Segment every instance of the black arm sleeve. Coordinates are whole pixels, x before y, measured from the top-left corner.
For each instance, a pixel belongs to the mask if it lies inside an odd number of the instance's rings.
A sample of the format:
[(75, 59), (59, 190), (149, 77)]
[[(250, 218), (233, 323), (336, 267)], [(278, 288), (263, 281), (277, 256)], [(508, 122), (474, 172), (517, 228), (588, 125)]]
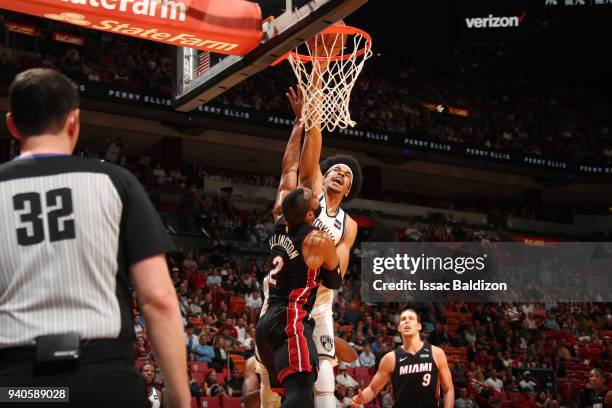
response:
[(340, 271), (340, 265), (339, 265), (331, 271), (322, 267), (320, 269), (320, 275), (322, 282), (324, 286), (330, 289), (340, 289), (342, 282), (342, 277)]

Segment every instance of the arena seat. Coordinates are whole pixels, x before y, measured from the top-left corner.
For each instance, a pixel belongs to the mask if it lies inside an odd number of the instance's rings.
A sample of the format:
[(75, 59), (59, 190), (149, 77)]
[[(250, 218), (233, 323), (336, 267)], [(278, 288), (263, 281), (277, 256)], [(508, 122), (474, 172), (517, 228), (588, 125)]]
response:
[(192, 371), (192, 376), (198, 383), (202, 384), (205, 380), (207, 372), (197, 371), (193, 372)]
[(201, 408), (201, 404), (199, 403), (198, 398), (194, 397), (192, 397), (191, 402), (191, 408)]
[(148, 362), (148, 360), (137, 359), (136, 361), (135, 359), (135, 365), (137, 370), (141, 370), (140, 369), (144, 364)]
[(244, 356), (236, 354), (230, 354), (229, 356), (233, 363), (233, 366), (237, 368), (242, 375), (244, 373), (244, 369), (246, 362)]
[(370, 377), (370, 368), (366, 367), (356, 367), (355, 370), (355, 378), (358, 382), (360, 380), (358, 379), (363, 379), (368, 377), (369, 375)]
[(241, 400), (240, 398), (236, 397), (224, 397), (222, 400), (222, 407), (225, 408), (240, 408), (242, 407)]
[(227, 376), (227, 374), (224, 370), (224, 372), (221, 372), (217, 373), (217, 383), (221, 385), (225, 385)]
[(208, 363), (204, 362), (192, 362), (191, 365), (191, 371), (194, 372), (207, 372), (208, 370)]
[(219, 397), (202, 397), (202, 406), (208, 408), (221, 408), (221, 404), (220, 399)]

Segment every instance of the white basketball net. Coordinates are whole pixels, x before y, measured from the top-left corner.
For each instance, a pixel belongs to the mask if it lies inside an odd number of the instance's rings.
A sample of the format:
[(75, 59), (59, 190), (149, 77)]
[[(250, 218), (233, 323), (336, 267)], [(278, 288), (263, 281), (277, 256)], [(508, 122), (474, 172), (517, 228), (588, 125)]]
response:
[[(354, 34), (341, 34), (325, 34), (326, 38), (330, 39), (334, 37), (332, 47), (329, 46), (330, 40), (324, 41), (317, 35), (312, 48), (307, 42), (301, 47), (307, 50), (304, 55), (312, 56), (312, 60), (303, 60), (295, 53), (290, 53), (288, 59), (298, 80), (298, 84), (304, 97), (304, 104), (302, 110), (302, 120), (306, 130), (318, 126), (331, 132), (338, 128), (354, 127), (356, 123), (351, 118), (349, 110), (350, 95), (357, 78), (361, 72), (365, 61), (372, 55), (369, 39), (358, 33)], [(342, 42), (342, 36), (348, 37), (344, 46), (338, 55), (338, 50)], [(366, 50), (362, 54), (359, 50)]]

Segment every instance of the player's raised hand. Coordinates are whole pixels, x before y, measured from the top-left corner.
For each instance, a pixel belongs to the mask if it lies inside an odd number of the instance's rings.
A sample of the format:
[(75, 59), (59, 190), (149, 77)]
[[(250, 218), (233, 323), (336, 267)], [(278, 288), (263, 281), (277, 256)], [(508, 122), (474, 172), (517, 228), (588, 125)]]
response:
[(286, 96), (296, 117), (296, 121), (300, 121), (302, 116), (303, 102), (303, 96), (300, 88), (297, 86), (297, 91), (290, 87), (288, 93), (286, 93)]

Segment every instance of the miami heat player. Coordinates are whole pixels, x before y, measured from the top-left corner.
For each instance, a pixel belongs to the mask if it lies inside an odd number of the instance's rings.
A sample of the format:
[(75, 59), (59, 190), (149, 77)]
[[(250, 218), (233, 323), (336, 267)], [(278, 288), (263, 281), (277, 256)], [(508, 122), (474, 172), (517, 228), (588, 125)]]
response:
[(444, 391), (444, 408), (452, 408), (454, 404), (454, 391), (452, 379), (444, 351), (438, 347), (424, 343), (420, 337), (421, 324), (418, 314), (412, 309), (406, 309), (401, 313), (399, 327), (403, 342), (402, 346), (386, 354), (382, 359), (377, 372), (368, 386), (352, 399), (353, 407), (357, 407), (372, 401), (391, 379), (393, 390), (394, 408), (409, 406), (413, 408), (439, 408), (440, 383)]

